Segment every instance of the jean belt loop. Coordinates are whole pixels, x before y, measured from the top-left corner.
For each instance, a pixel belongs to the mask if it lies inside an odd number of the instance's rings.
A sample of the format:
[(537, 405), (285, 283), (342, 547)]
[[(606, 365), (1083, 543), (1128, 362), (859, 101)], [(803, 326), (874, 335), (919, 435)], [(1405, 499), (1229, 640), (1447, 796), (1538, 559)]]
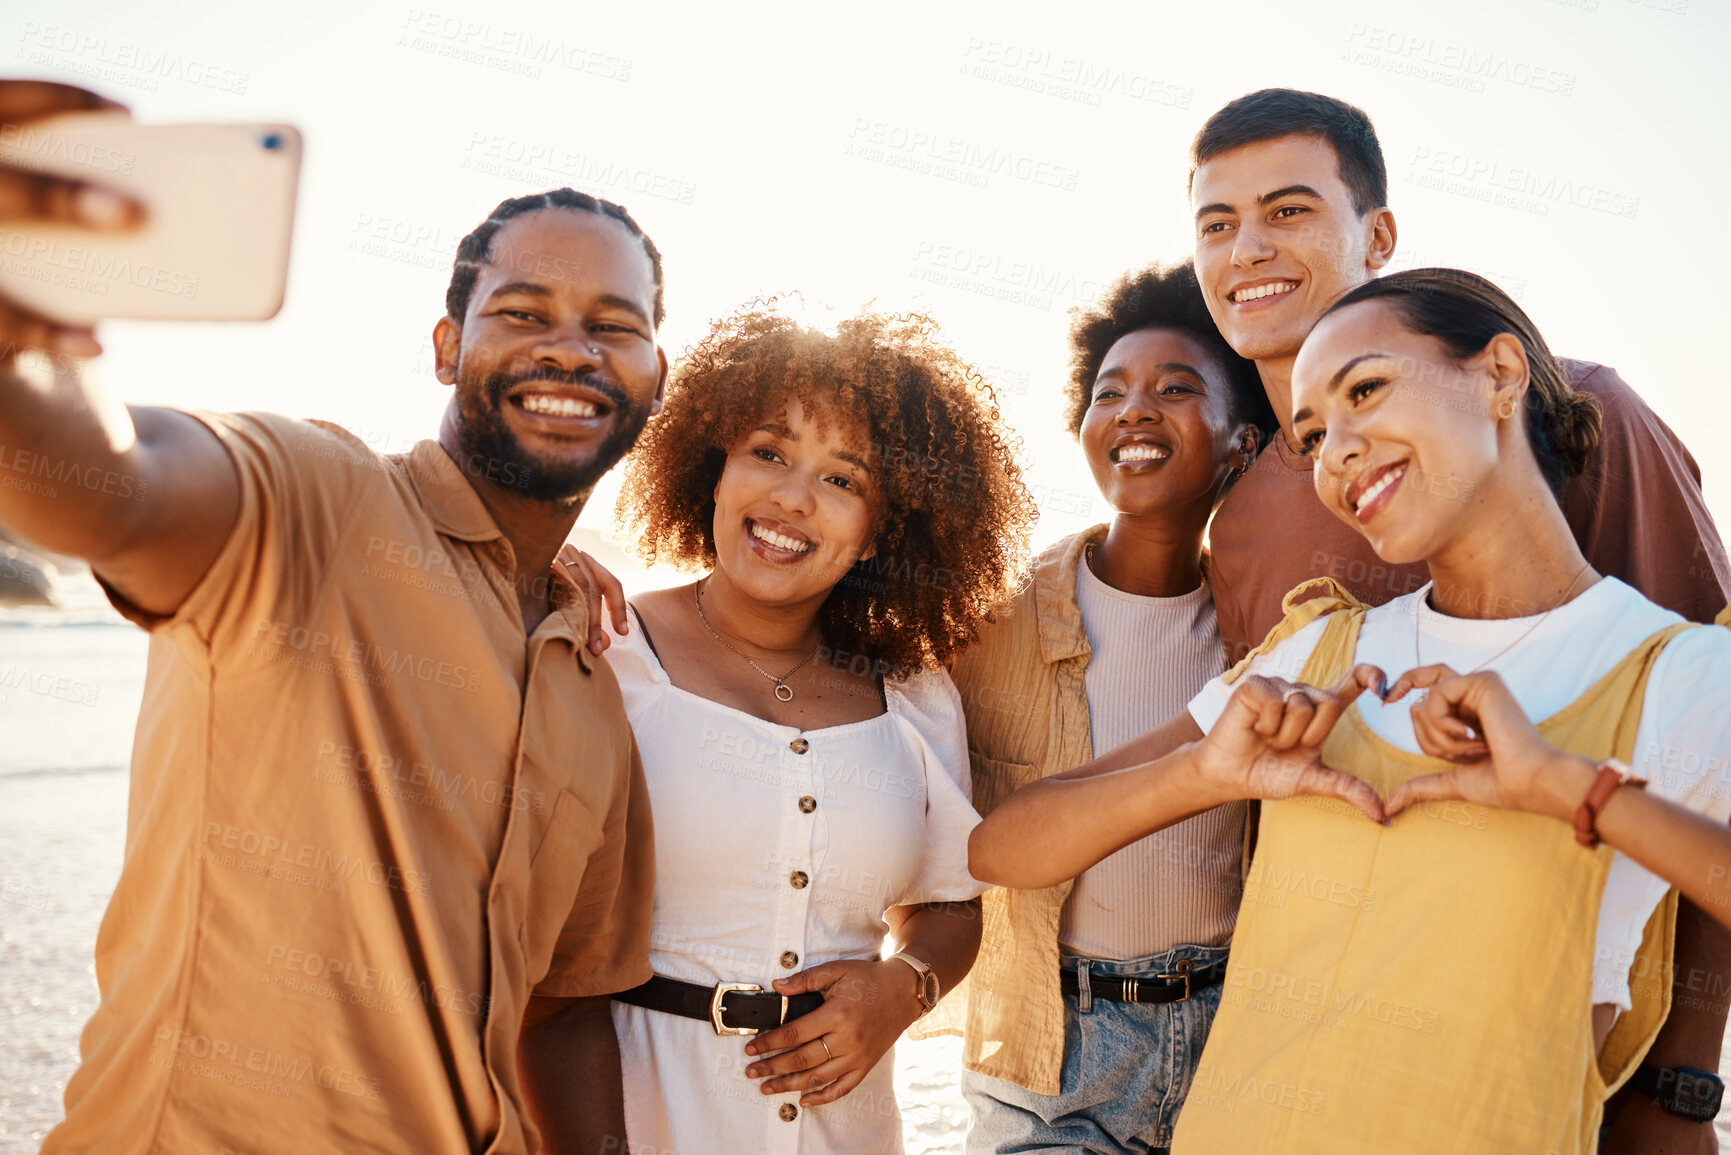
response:
[(1091, 960), (1080, 956), (1076, 961), (1078, 984), (1078, 1012), (1084, 1014), (1092, 1013), (1092, 996), (1090, 972)]

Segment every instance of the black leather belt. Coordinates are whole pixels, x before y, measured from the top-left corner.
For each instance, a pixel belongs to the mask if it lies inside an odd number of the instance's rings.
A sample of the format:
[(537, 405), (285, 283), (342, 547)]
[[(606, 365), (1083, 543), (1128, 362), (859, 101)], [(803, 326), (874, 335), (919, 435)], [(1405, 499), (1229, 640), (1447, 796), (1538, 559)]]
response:
[(816, 1010), (824, 1002), (822, 994), (816, 992), (785, 996), (748, 983), (722, 983), (706, 986), (655, 976), (643, 985), (611, 996), (615, 1001), (710, 1022), (718, 1035), (753, 1035), (779, 1026)]
[[(1132, 1003), (1157, 1004), (1189, 1000), (1193, 993), (1222, 982), (1227, 966), (1226, 958), (1202, 968), (1195, 968), (1189, 959), (1179, 960), (1173, 973), (1139, 978), (1127, 978), (1090, 975), (1089, 984), (1093, 998)], [(1081, 991), (1075, 969), (1065, 968), (1060, 973), (1061, 988), (1065, 994), (1076, 995)]]

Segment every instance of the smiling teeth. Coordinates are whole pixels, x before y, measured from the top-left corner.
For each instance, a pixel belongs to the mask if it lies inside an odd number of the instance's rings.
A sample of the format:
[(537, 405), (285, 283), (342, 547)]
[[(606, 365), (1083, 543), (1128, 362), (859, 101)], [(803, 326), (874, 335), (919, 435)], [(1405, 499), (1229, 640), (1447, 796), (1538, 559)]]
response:
[(1386, 473), (1360, 495), (1354, 506), (1355, 512), (1369, 504), (1385, 490), (1400, 480), (1404, 476), (1405, 467), (1401, 466)]
[(1284, 281), (1266, 284), (1238, 291), (1230, 298), (1236, 303), (1245, 303), (1292, 290), (1297, 288), (1297, 282)]
[(769, 544), (791, 552), (807, 552), (811, 547), (811, 543), (799, 540), (767, 529), (755, 523), (751, 523), (750, 529), (752, 536)]
[(597, 406), (591, 403), (570, 398), (562, 398), (547, 394), (530, 394), (521, 398), (520, 404), (526, 410), (533, 413), (564, 417), (573, 417), (584, 418), (596, 416), (598, 412)]
[(1164, 459), (1170, 455), (1170, 451), (1160, 446), (1144, 444), (1137, 444), (1124, 446), (1118, 450), (1115, 459), (1118, 463)]

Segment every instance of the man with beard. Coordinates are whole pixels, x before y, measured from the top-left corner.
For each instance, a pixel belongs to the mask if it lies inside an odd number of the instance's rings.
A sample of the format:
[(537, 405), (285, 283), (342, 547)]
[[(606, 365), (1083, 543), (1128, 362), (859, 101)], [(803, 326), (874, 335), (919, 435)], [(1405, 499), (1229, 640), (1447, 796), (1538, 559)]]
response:
[[(380, 1150), (436, 1152), (624, 1149), (619, 1065), (606, 995), (646, 981), (652, 852), (646, 790), (615, 680), (591, 649), (595, 610), (555, 557), (596, 480), (628, 449), (661, 400), (667, 362), (655, 338), (664, 302), (658, 251), (621, 206), (564, 189), (503, 202), (461, 245), (435, 342), (437, 378), (456, 389), (436, 439), (387, 457), (336, 426), (275, 416), (107, 408), (66, 366), (97, 351), (92, 333), (33, 317), (0, 299), (0, 443), (75, 478), (130, 477), (130, 487), (76, 484), (0, 489), (0, 523), (48, 549), (87, 558), (118, 610), (152, 634), (145, 697), (134, 748), (125, 862), (95, 948), (101, 1004), (82, 1035), (82, 1063), (66, 1088), (67, 1120), (46, 1139), (45, 1152)], [(96, 189), (0, 169), (0, 217), (124, 225), (138, 210)], [(105, 103), (64, 86), (0, 82), (0, 120)], [(41, 380), (13, 360), (20, 347), (46, 351), (63, 372)]]

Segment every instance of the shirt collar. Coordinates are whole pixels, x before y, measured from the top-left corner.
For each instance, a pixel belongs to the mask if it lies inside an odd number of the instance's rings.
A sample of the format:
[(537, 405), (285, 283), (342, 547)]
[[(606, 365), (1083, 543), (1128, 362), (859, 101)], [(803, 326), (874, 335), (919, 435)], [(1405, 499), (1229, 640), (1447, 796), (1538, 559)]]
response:
[(1109, 526), (1102, 524), (1062, 540), (1046, 550), (1034, 561), (1035, 610), (1042, 657), (1048, 665), (1091, 652), (1075, 591), (1079, 567), (1087, 546), (1104, 539)]
[(488, 541), (503, 536), (478, 494), (446, 451), (436, 440), (421, 440), (402, 459), (422, 505), (440, 533), (464, 541)]
[[(487, 542), (504, 536), (470, 483), (437, 440), (420, 440), (402, 459), (423, 508), (441, 534), (467, 542)], [(553, 610), (536, 629), (532, 637), (567, 639), (585, 673), (593, 671), (592, 656), (587, 646), (588, 620), (586, 600), (564, 566), (556, 561), (552, 569), (553, 580), (563, 593)]]

